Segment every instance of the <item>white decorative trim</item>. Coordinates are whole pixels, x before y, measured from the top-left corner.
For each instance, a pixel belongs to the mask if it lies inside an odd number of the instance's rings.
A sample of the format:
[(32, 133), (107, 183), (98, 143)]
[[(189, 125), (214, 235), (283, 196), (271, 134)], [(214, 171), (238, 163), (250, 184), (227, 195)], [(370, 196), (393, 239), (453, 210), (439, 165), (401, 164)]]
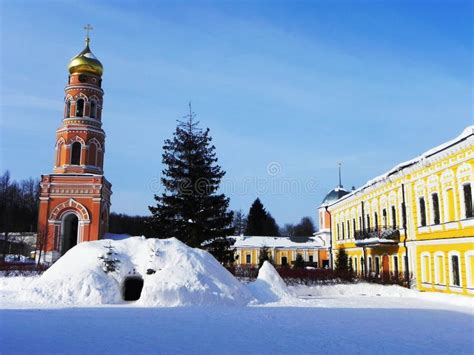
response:
[(61, 220), (64, 214), (70, 211), (75, 211), (81, 214), (78, 217), (79, 221), (90, 221), (89, 213), (87, 209), (80, 203), (72, 198), (58, 205), (51, 211), (49, 220)]
[(474, 237), (457, 237), (455, 238), (440, 239), (422, 240), (414, 240), (410, 241), (410, 244), (417, 245), (452, 245), (468, 243), (474, 243)]
[(453, 222), (448, 222), (444, 224), (444, 228), (447, 230), (457, 229), (459, 225), (459, 223), (455, 221)]
[(430, 231), (433, 232), (441, 231), (443, 230), (443, 226), (439, 224), (435, 224), (437, 225), (433, 225), (429, 226)]
[(100, 87), (90, 84), (83, 83), (81, 84), (77, 84), (69, 85), (65, 87), (65, 90), (69, 96), (69, 91), (77, 91), (80, 89), (82, 89), (84, 91), (95, 91), (101, 95), (99, 96), (103, 96), (104, 92)]
[(468, 218), (470, 219), (465, 219), (460, 221), (460, 222), (462, 226), (463, 227), (467, 227), (474, 226), (474, 218)]
[(418, 231), (420, 234), (425, 233), (431, 232), (430, 231), (430, 227), (426, 226), (420, 227), (422, 226), (418, 227)]
[(450, 285), (449, 287), (450, 291), (458, 293), (463, 293), (463, 289), (462, 287)]

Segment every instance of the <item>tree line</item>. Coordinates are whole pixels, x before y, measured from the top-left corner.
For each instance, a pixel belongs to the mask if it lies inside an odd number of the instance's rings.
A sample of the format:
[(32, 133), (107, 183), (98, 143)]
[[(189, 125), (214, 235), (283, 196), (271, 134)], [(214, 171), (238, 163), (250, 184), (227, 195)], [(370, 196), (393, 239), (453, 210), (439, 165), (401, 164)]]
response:
[(299, 223), (295, 224), (285, 224), (281, 229), (269, 211), (264, 208), (263, 204), (258, 197), (252, 204), (247, 215), (241, 210), (234, 211), (234, 219), (233, 221), (234, 235), (259, 236), (273, 236), (292, 237), (311, 236), (315, 233), (316, 229), (310, 217), (303, 217)]
[(12, 179), (9, 171), (5, 171), (0, 178), (0, 229), (2, 244), (2, 258), (4, 259), (8, 249), (8, 243), (10, 239), (10, 234), (18, 232), (36, 232), (37, 226), (39, 199), (40, 190), (39, 185), (39, 180), (30, 178), (24, 180), (16, 181)]

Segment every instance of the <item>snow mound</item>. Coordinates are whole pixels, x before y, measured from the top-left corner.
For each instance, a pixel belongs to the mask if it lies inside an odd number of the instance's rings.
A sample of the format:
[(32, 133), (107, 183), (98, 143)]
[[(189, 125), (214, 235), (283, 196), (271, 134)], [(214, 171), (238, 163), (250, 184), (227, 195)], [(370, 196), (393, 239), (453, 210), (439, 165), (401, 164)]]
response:
[[(133, 303), (143, 306), (231, 305), (247, 305), (252, 299), (250, 292), (206, 251), (190, 248), (175, 238), (167, 239), (146, 239), (142, 237), (132, 237), (122, 240), (104, 240), (81, 243), (70, 250), (54, 264), (23, 293), (23, 298), (40, 303), (66, 305), (84, 305), (91, 306), (103, 304), (112, 304), (129, 303), (123, 300), (124, 288), (127, 278), (143, 279), (143, 287), (139, 299)], [(107, 254), (111, 252), (109, 259), (116, 260), (116, 271), (104, 272), (106, 265), (101, 258)]]
[(256, 281), (249, 283), (248, 287), (259, 303), (277, 302), (289, 298), (293, 298), (292, 294), (281, 277), (271, 263), (265, 261), (259, 271)]

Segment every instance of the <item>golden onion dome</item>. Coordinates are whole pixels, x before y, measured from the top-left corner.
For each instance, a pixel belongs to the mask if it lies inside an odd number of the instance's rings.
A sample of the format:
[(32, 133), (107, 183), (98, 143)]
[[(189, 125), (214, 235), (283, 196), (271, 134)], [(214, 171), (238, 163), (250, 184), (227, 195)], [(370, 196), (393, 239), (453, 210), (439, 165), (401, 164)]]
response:
[(103, 71), (103, 67), (101, 63), (94, 55), (91, 51), (89, 45), (90, 40), (88, 36), (86, 38), (86, 47), (79, 54), (72, 58), (68, 66), (69, 74), (80, 73), (89, 73), (97, 75), (102, 77)]

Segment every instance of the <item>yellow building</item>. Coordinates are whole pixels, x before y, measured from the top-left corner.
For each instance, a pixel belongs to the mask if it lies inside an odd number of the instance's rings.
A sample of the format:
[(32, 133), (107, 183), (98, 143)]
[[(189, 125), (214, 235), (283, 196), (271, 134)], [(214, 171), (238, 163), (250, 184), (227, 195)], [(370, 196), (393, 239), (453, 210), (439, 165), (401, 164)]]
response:
[(362, 187), (347, 194), (335, 201), (324, 204), (319, 208), (320, 221), (329, 220), (331, 238), (332, 258), (336, 257), (338, 250), (345, 249), (350, 258), (353, 269), (358, 273), (370, 273), (374, 275), (409, 272), (412, 278), (412, 286), (423, 291), (435, 291), (468, 295), (474, 295), (474, 220), (473, 216), (474, 126), (470, 126), (458, 137), (426, 152), (415, 159), (398, 165), (385, 174), (375, 178)]
[(235, 252), (237, 265), (258, 266), (259, 262), (260, 252), (264, 246), (267, 248), (275, 266), (289, 266), (295, 263), (298, 254), (300, 254), (305, 265), (319, 268), (324, 267), (329, 267), (329, 258), (328, 251), (329, 241), (319, 237), (280, 237), (258, 236), (237, 236), (232, 238), (236, 240), (233, 246)]

